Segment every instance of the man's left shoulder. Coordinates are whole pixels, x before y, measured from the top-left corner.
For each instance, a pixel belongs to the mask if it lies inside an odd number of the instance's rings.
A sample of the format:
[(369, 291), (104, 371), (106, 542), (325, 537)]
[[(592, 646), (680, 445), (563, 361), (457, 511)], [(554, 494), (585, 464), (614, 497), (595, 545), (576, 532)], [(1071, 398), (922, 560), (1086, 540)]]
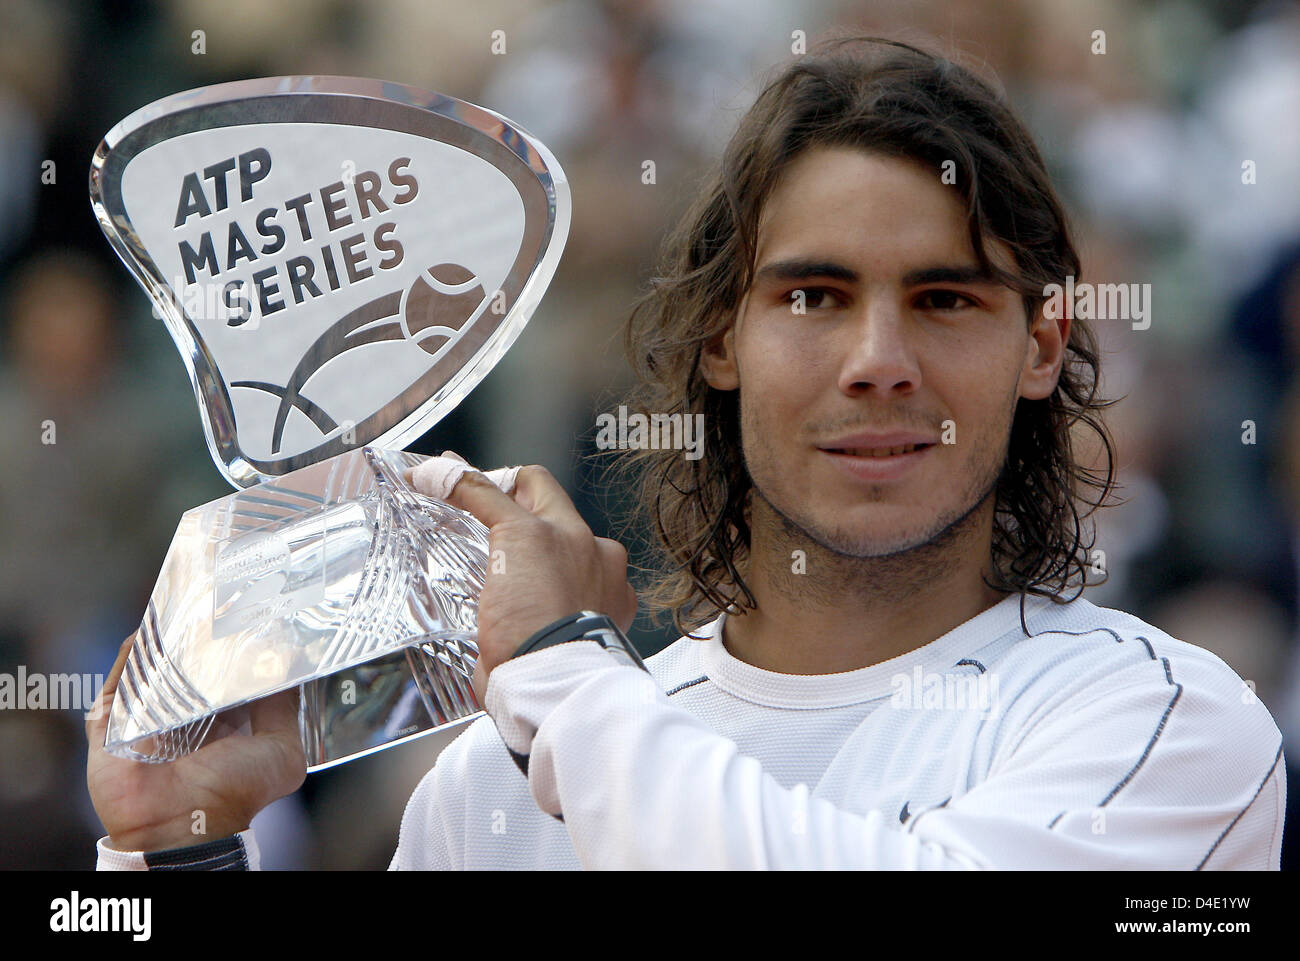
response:
[[(1250, 685), (1216, 654), (1177, 638), (1127, 612), (1098, 607), (1081, 599), (1061, 604), (1038, 598), (1026, 605), (1026, 631), (1008, 615), (996, 638), (971, 657), (991, 680), (994, 710), (979, 718), (971, 766), (979, 786), (948, 805), (955, 823), (962, 812), (981, 830), (1014, 812), (1047, 832), (1039, 839), (1062, 846), (1049, 860), (1052, 864), (1114, 868), (1277, 869), (1285, 811), (1286, 775), (1279, 728)], [(928, 819), (931, 834), (945, 821), (938, 813)], [(1017, 865), (1043, 865), (1030, 851)]]
[(1203, 729), (1208, 737), (1232, 738), (1267, 752), (1277, 752), (1281, 742), (1280, 730), (1266, 706), (1256, 697), (1255, 686), (1213, 652), (1175, 637), (1128, 612), (1100, 607), (1081, 597), (1067, 604), (1040, 603), (1028, 621), (1030, 636), (1017, 640), (991, 668), (1006, 671), (1022, 690), (1035, 689), (1042, 700), (1078, 708), (1104, 699), (1111, 704), (1135, 702), (1140, 695), (1165, 703), (1167, 716), (1177, 713), (1179, 722)]

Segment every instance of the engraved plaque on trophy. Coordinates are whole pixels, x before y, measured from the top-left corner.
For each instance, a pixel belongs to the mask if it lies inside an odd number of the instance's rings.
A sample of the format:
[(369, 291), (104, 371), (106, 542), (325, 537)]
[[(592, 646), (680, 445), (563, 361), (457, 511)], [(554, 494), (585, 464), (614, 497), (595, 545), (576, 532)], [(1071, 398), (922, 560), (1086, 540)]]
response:
[(488, 109), (402, 85), (354, 77), (281, 77), (226, 83), (173, 95), (144, 107), (113, 128), (96, 151), (90, 175), (91, 204), (109, 242), (148, 294), (187, 367), (212, 458), (236, 492), (183, 514), (110, 709), (106, 748), (119, 755), (159, 762), (179, 757), (241, 724), (249, 702), (297, 687), (300, 728), (310, 770), (321, 769), (463, 721), (481, 711), (471, 686), (477, 604), (486, 563), (487, 532), (472, 516), (410, 489), (402, 473), (424, 458), (401, 450), (457, 405), (486, 375), (520, 334), (554, 273), (570, 226), (570, 198), (564, 174), (543, 143)]

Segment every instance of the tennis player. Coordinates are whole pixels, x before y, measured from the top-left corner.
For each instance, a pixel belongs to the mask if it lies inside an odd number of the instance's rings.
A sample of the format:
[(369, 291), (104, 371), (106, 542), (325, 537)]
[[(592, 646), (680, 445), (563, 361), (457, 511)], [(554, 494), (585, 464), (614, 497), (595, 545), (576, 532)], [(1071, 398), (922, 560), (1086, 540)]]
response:
[[(1046, 288), (1082, 274), (1062, 208), (1029, 134), (990, 85), (951, 61), (903, 44), (860, 38), (829, 44), (785, 67), (748, 110), (705, 191), (667, 242), (661, 274), (631, 316), (627, 344), (642, 382), (635, 409), (651, 415), (705, 415), (704, 456), (646, 446), (626, 452), (666, 559), (663, 576), (639, 600), (673, 615), (684, 636), (643, 663), (623, 638), (637, 608), (622, 546), (593, 536), (561, 486), (542, 467), (524, 467), (507, 493), (473, 469), (437, 492), (490, 527), (494, 564), (481, 599), (477, 684), (487, 711), (446, 748), (408, 802), (392, 868), (1277, 869), (1286, 790), (1280, 731), (1249, 685), (1216, 656), (1081, 595), (1092, 568), (1088, 514), (1108, 499), (1113, 477), (1095, 336), (1084, 321), (1043, 310)], [(103, 753), (103, 719), (89, 722), (91, 795), (109, 834), (98, 846), (101, 868), (256, 867), (252, 815), (305, 777), (293, 706), (287, 694), (258, 706), (252, 735), (220, 740), (173, 764), (147, 767)], [(203, 808), (213, 841), (193, 846), (191, 813)]]

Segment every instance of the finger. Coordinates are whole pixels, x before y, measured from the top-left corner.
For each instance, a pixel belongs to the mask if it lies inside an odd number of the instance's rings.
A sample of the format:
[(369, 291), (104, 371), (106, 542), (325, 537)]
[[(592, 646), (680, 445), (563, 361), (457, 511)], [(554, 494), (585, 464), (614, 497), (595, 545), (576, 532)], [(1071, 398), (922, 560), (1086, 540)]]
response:
[(299, 689), (295, 687), (254, 701), (249, 704), (249, 714), (250, 728), (252, 735), (280, 734), (289, 731), (298, 737), (298, 695)]
[[(415, 467), (407, 467), (402, 473), (403, 480), (410, 486), (415, 487)], [(471, 466), (462, 456), (450, 450), (445, 450), (438, 456), (445, 458), (455, 460), (467, 466)]]
[(479, 471), (465, 471), (445, 499), (447, 503), (470, 513), (490, 529), (507, 520), (524, 520), (532, 516), (511, 497), (502, 491)]
[(601, 553), (603, 560), (613, 568), (617, 568), (623, 572), (627, 571), (628, 555), (626, 548), (618, 540), (602, 537), (596, 537), (595, 540)]
[(409, 484), (416, 491), (434, 499), (445, 500), (458, 479), (469, 469), (475, 469), (460, 459), (445, 456), (427, 457), (419, 464), (409, 469)]
[(485, 709), (487, 679), (481, 658), (476, 664), (471, 680), (471, 686), (474, 692), (478, 704), (481, 709)]
[(269, 751), (273, 746), (281, 752), (279, 757), (289, 759), (291, 763), (281, 769), (272, 764), (271, 769), (280, 769), (286, 780), (277, 784), (273, 791), (277, 797), (298, 789), (305, 777), (307, 763), (299, 722), (300, 688), (295, 687), (255, 701), (248, 705), (251, 735)]
[(615, 618), (616, 624), (625, 635), (631, 628), (635, 620), (639, 604), (639, 598), (629, 582), (625, 587), (624, 607), (621, 615)]
[(128, 657), (138, 636), (138, 631), (128, 636), (121, 645), (116, 659), (101, 689), (90, 710), (85, 716), (85, 727), (88, 739), (92, 746), (102, 745), (104, 732), (107, 726), (108, 707), (111, 702)]
[(621, 586), (618, 597), (607, 612), (621, 630), (625, 633), (630, 629), (635, 618), (639, 601), (635, 592), (627, 578), (628, 556), (626, 548), (618, 541), (606, 538), (596, 538), (597, 547), (601, 557), (602, 569)]
[(562, 527), (572, 528), (578, 525), (586, 529), (586, 524), (562, 486), (546, 468), (539, 465), (530, 465), (520, 469), (515, 486), (515, 500), (534, 515)]

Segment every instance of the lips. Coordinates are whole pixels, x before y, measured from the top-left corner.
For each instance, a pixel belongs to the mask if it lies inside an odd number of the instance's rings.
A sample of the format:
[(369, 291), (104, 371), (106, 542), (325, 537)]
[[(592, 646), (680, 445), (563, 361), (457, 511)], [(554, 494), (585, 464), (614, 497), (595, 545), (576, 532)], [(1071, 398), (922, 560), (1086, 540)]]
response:
[(819, 450), (842, 476), (854, 483), (877, 485), (902, 481), (916, 470), (918, 465), (925, 462), (930, 449), (936, 447), (936, 442), (923, 436), (899, 434), (883, 435), (857, 435), (842, 438), (819, 446)]
[(826, 448), (829, 452), (844, 454), (857, 457), (875, 457), (879, 458), (911, 453), (932, 445), (924, 444), (909, 444), (904, 446), (873, 448)]
[(848, 436), (817, 445), (825, 452), (863, 458), (885, 458), (913, 453), (935, 445), (935, 439), (914, 433), (893, 432), (889, 433), (869, 434), (865, 433)]

